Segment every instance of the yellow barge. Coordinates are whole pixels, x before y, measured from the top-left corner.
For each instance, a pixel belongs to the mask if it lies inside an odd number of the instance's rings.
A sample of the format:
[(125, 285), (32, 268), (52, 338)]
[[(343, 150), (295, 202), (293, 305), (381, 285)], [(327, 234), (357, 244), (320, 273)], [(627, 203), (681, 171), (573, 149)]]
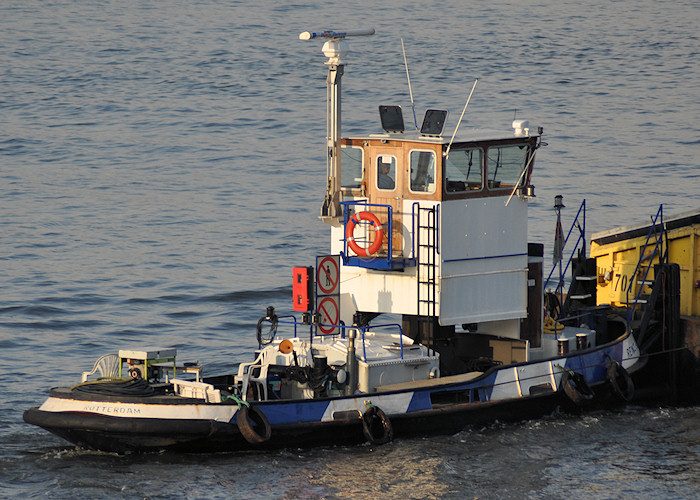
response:
[[(678, 382), (687, 386), (678, 391), (690, 395), (691, 401), (700, 399), (700, 209), (666, 218), (652, 231), (652, 223), (621, 227), (592, 234), (589, 257), (594, 258), (597, 278), (596, 301), (598, 306), (608, 305), (621, 308), (634, 307), (633, 301), (643, 302), (652, 293), (651, 286), (655, 280), (655, 266), (663, 262), (677, 265), (679, 269), (678, 291), (680, 298), (679, 337), (667, 349), (678, 353), (676, 363)], [(661, 245), (655, 247), (658, 238), (662, 238)]]

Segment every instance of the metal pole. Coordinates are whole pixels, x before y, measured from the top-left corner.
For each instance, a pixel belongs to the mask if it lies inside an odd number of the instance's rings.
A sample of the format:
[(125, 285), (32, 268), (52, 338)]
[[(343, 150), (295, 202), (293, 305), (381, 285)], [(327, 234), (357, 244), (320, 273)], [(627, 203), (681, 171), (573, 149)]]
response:
[(344, 73), (344, 64), (330, 64), (327, 79), (328, 110), (327, 123), (328, 134), (327, 139), (327, 159), (328, 185), (327, 195), (322, 208), (321, 216), (333, 219), (341, 216), (339, 185), (341, 170), (341, 146), (340, 142), (342, 119), (341, 115), (342, 105), (341, 101), (342, 93), (342, 77)]
[(342, 59), (348, 52), (348, 46), (344, 40), (346, 37), (371, 35), (376, 32), (372, 29), (338, 31), (326, 30), (319, 32), (304, 32), (299, 35), (299, 39), (304, 40), (323, 38), (327, 39), (322, 49), (328, 60), (325, 64), (329, 66), (327, 81), (327, 192), (321, 211), (321, 217), (323, 221), (333, 225), (339, 224), (339, 220), (342, 216), (342, 210), (340, 204), (341, 148), (341, 82), (344, 71), (344, 63)]
[[(555, 241), (554, 258), (558, 261), (559, 277), (557, 289), (559, 289), (559, 302), (561, 310), (563, 311), (564, 298), (563, 295), (564, 279), (562, 267), (562, 263), (564, 250), (564, 245), (565, 241), (563, 236), (563, 232), (561, 226), (561, 209), (565, 207), (562, 195), (556, 195), (554, 207), (557, 215), (557, 219), (555, 233)], [(556, 317), (555, 320), (555, 339), (557, 336), (557, 328)]]

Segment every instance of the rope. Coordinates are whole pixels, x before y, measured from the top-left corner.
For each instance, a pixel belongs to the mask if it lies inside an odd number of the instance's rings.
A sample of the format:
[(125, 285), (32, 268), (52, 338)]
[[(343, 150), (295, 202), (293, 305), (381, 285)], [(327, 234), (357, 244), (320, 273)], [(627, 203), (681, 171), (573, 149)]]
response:
[(232, 400), (237, 404), (239, 409), (241, 409), (243, 405), (244, 406), (248, 408), (250, 408), (250, 403), (241, 399), (237, 396), (232, 394), (233, 395), (223, 396), (222, 401)]
[(145, 379), (126, 378), (122, 379), (99, 380), (87, 382), (76, 385), (71, 388), (72, 391), (84, 393), (106, 395), (129, 396), (150, 396), (156, 394), (153, 388)]
[(555, 321), (552, 317), (547, 316), (543, 323), (543, 329), (544, 333), (555, 333), (555, 331), (560, 332), (564, 329), (564, 325), (562, 323)]

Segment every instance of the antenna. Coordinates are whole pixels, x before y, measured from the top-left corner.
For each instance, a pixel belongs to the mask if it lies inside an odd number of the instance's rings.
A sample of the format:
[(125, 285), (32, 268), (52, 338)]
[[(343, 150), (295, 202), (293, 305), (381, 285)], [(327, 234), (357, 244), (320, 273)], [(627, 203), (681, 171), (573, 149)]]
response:
[(325, 30), (321, 32), (302, 32), (299, 36), (299, 40), (309, 40), (317, 38), (324, 38), (328, 40), (323, 44), (322, 51), (329, 60), (325, 63), (328, 67), (327, 93), (327, 191), (321, 211), (321, 218), (324, 222), (337, 226), (343, 213), (340, 204), (341, 155), (341, 100), (342, 92), (341, 82), (344, 71), (345, 63), (342, 59), (348, 54), (348, 45), (343, 39), (350, 36), (366, 36), (375, 34), (374, 28), (369, 29), (341, 31)]
[(476, 78), (464, 107), (461, 115), (453, 134), (447, 149), (444, 155), (445, 158), (449, 158), (449, 153), (452, 143), (453, 142), (466, 110), (469, 103), (478, 81)]
[(374, 27), (369, 29), (361, 30), (351, 30), (341, 31), (325, 30), (321, 32), (304, 32), (299, 35), (299, 40), (308, 40), (316, 38), (344, 38), (350, 36), (366, 36), (375, 34)]
[(401, 42), (403, 54), (408, 83), (409, 91), (413, 113), (415, 127), (417, 131), (418, 129), (417, 121), (416, 117), (414, 101), (413, 97), (411, 84), (409, 71), (407, 61), (403, 38), (401, 38)]

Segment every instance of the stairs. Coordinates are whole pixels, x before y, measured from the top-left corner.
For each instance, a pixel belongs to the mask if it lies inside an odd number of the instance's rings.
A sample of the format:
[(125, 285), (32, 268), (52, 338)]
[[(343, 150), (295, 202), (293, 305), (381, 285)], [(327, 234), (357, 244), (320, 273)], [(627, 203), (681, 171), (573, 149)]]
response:
[(591, 308), (596, 306), (596, 293), (597, 283), (596, 262), (594, 258), (586, 258), (584, 252), (579, 252), (578, 257), (572, 261), (572, 281), (563, 306), (563, 317), (585, 308)]

